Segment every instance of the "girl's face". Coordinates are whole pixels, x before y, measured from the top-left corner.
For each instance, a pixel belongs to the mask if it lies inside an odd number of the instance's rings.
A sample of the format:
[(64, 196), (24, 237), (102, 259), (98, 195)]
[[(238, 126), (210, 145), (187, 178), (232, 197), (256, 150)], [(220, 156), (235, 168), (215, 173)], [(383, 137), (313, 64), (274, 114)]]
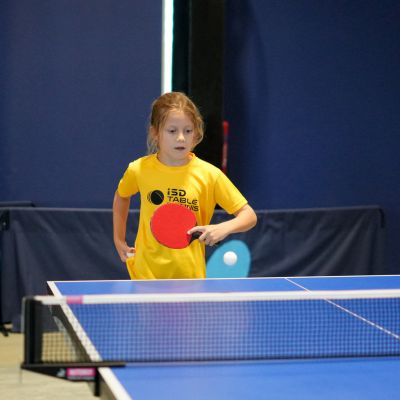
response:
[(158, 157), (161, 162), (167, 165), (176, 166), (184, 165), (190, 161), (191, 157), (190, 153), (194, 145), (194, 138), (195, 134), (194, 129), (194, 125), (191, 119), (181, 110), (174, 110), (169, 112), (164, 124), (160, 128), (159, 132), (154, 132), (157, 138), (158, 146)]

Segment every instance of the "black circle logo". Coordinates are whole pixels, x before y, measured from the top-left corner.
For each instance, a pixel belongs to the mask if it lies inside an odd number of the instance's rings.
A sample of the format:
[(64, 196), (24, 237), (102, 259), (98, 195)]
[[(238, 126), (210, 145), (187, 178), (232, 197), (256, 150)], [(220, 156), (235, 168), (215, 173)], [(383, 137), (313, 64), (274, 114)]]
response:
[(155, 190), (151, 192), (149, 192), (147, 197), (149, 202), (156, 205), (160, 205), (163, 202), (164, 198), (164, 194), (159, 190)]

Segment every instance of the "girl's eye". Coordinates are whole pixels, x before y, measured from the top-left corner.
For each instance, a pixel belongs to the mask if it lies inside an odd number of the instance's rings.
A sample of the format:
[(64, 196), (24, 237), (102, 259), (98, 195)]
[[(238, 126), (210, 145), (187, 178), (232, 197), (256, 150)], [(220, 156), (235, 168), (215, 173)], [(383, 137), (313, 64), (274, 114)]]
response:
[(169, 128), (168, 133), (174, 134), (172, 133), (175, 133), (175, 129), (170, 129)]
[(188, 134), (190, 134), (194, 131), (191, 129), (187, 129), (186, 132)]

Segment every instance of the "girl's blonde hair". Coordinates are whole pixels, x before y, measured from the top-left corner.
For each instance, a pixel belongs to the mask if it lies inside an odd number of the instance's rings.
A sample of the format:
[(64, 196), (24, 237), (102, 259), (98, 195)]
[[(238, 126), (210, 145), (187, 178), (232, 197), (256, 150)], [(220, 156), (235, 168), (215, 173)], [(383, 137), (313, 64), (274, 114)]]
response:
[(148, 153), (151, 154), (158, 152), (158, 134), (165, 122), (170, 111), (182, 111), (190, 118), (194, 126), (194, 144), (193, 148), (202, 141), (204, 134), (204, 125), (202, 117), (197, 107), (184, 93), (178, 92), (170, 92), (162, 95), (152, 103), (147, 139), (147, 145)]

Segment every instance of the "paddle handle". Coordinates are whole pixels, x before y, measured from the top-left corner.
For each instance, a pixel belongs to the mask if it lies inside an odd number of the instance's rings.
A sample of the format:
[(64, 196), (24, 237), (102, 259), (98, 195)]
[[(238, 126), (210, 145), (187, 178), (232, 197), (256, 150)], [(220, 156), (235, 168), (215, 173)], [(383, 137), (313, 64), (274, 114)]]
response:
[(202, 232), (197, 231), (191, 234), (191, 241), (192, 241), (199, 238), (201, 236)]
[[(191, 236), (190, 243), (194, 240), (198, 239), (201, 236), (203, 232), (195, 231), (197, 232), (194, 232)], [(214, 247), (219, 245), (220, 242), (218, 242), (213, 245)]]

